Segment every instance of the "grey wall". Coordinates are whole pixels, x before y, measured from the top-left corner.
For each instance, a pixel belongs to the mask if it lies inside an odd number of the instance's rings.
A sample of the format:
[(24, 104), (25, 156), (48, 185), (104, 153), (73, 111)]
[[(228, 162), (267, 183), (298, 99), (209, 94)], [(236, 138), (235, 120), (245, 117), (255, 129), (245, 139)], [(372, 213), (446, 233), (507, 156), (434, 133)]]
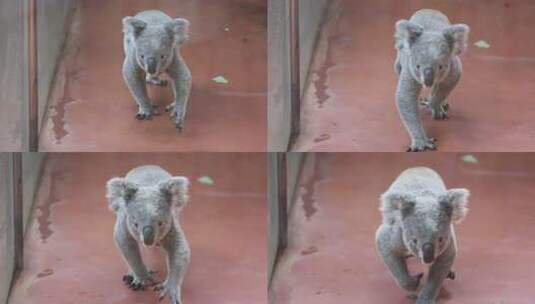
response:
[(299, 9), (300, 37), (301, 77), (301, 92), (303, 92), (308, 74), (311, 61), (314, 51), (319, 32), (320, 27), (323, 21), (328, 5), (329, 0), (299, 0)]
[(51, 86), (55, 73), (56, 64), (61, 55), (63, 46), (70, 24), (69, 20), (72, 15), (75, 5), (75, 0), (48, 0), (44, 1), (37, 1), (37, 13), (38, 55), (39, 109), (40, 126), (45, 113)]
[(289, 28), (289, 24), (286, 17), (288, 14), (286, 0), (269, 0), (268, 5), (268, 109), (268, 151), (286, 151), (290, 136), (291, 127), (290, 82), (290, 59), (288, 34)]
[(26, 50), (25, 22), (24, 7), (25, 1), (0, 0), (0, 110), (0, 151), (24, 151), (27, 147), (27, 114), (27, 75), (25, 58)]
[[(269, 69), (268, 86), (269, 90), (268, 123), (268, 151), (287, 151), (291, 131), (291, 108), (290, 99), (291, 95), (290, 80), (289, 26), (287, 0), (269, 0), (268, 5), (268, 65)], [(303, 91), (306, 81), (311, 59), (313, 55), (320, 27), (327, 8), (328, 0), (299, 0), (300, 12), (300, 48), (301, 64), (300, 68), (301, 76), (301, 91)]]
[(278, 191), (278, 186), (277, 161), (279, 156), (278, 153), (267, 153), (268, 161), (268, 166), (267, 170), (268, 174), (268, 191), (267, 196), (269, 213), (268, 214), (268, 252), (268, 263), (267, 267), (268, 271), (268, 282), (271, 282), (272, 277), (277, 255), (277, 250), (279, 246), (278, 238), (280, 226), (279, 212)]
[(287, 154), (287, 181), (288, 203), (288, 212), (291, 210), (292, 206), (295, 201), (296, 197), (295, 196), (297, 192), (297, 187), (302, 167), (303, 167), (305, 156), (308, 154), (300, 152), (291, 152)]
[(0, 304), (5, 304), (7, 302), (9, 287), (11, 282), (14, 264), (14, 253), (13, 242), (14, 238), (12, 220), (12, 181), (10, 173), (12, 169), (9, 153), (0, 153)]
[(269, 218), (268, 247), (268, 273), (270, 282), (276, 265), (277, 251), (279, 247), (285, 244), (279, 244), (279, 233), (287, 233), (282, 229), (283, 225), (280, 222), (287, 220), (279, 217), (279, 213), (281, 206), (278, 194), (282, 181), (279, 181), (278, 162), (282, 157), (286, 157), (286, 172), (282, 172), (286, 175), (286, 201), (281, 204), (286, 203), (286, 209), (288, 212), (294, 200), (293, 199), (301, 170), (304, 162), (305, 153), (268, 153), (268, 196)]
[(26, 231), (27, 224), (28, 224), (37, 191), (42, 173), (42, 169), (46, 153), (31, 153), (27, 152), (22, 154), (22, 164), (23, 186), (23, 201), (24, 231)]

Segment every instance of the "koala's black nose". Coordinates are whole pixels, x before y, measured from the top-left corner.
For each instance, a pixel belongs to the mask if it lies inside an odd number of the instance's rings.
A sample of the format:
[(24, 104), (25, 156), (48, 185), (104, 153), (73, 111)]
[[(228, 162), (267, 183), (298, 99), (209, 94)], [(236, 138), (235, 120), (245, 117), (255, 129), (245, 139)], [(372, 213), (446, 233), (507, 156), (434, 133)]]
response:
[(147, 70), (149, 74), (152, 74), (156, 73), (157, 63), (156, 59), (153, 57), (151, 57), (147, 59)]
[(425, 86), (430, 87), (433, 85), (434, 81), (434, 72), (432, 68), (426, 68), (423, 70), (424, 82)]
[(149, 246), (153, 245), (155, 236), (153, 227), (149, 226), (145, 226), (142, 231), (143, 235), (143, 241), (145, 245)]
[(424, 243), (422, 247), (422, 249), (423, 259), (424, 263), (428, 264), (433, 262), (434, 258), (435, 249), (433, 244), (431, 243)]

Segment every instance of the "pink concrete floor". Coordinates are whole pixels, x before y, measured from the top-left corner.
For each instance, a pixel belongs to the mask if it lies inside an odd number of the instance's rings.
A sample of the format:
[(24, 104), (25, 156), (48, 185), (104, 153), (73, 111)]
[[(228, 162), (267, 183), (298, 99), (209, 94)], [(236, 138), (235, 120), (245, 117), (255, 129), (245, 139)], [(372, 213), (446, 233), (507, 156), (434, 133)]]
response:
[[(48, 111), (40, 136), (40, 151), (89, 152), (157, 152), (197, 151), (220, 152), (261, 152), (266, 150), (267, 88), (267, 75), (266, 30), (267, 6), (265, 0), (167, 0), (163, 1), (129, 0), (106, 1), (102, 0), (79, 0), (79, 12), (74, 19), (74, 24), (67, 48), (60, 64)], [(147, 9), (159, 9), (170, 15), (186, 18), (191, 22), (190, 39), (180, 50), (192, 73), (193, 83), (183, 132), (179, 134), (166, 113), (149, 121), (140, 121), (135, 118), (137, 107), (123, 80), (121, 72), (124, 58), (121, 19)], [(171, 87), (159, 87), (149, 86), (149, 96), (162, 112), (164, 107), (172, 101)], [(224, 76), (229, 84), (220, 84), (211, 80), (217, 76)]]
[[(99, 153), (95, 154), (51, 154), (45, 166), (44, 174), (31, 226), (26, 237), (25, 248), (25, 267), (12, 293), (9, 304), (50, 303), (58, 304), (77, 303), (128, 304), (139, 303), (157, 303), (157, 293), (151, 291), (135, 292), (127, 288), (121, 279), (127, 269), (112, 239), (114, 216), (108, 209), (103, 186), (110, 177), (123, 176), (129, 169), (142, 164), (156, 164), (173, 173), (188, 176), (192, 183), (190, 201), (181, 214), (181, 224), (191, 245), (192, 261), (183, 286), (183, 299), (185, 303), (212, 304), (266, 303), (266, 245), (265, 156), (261, 154), (113, 154)], [(157, 277), (162, 278), (165, 274), (165, 262), (159, 251), (144, 250), (150, 268), (158, 271)], [(199, 184), (196, 179), (206, 175), (213, 179), (214, 185)]]
[[(535, 194), (535, 154), (476, 154), (479, 163), (466, 162), (460, 154), (362, 154), (321, 154), (307, 159), (290, 219), (290, 243), (277, 268), (270, 292), (270, 304), (358, 303), (389, 304), (405, 304), (414, 303), (394, 282), (376, 251), (374, 243), (375, 231), (381, 221), (378, 198), (403, 169), (414, 166), (428, 166), (440, 172), (448, 187), (467, 187), (471, 192), (470, 211), (465, 221), (456, 227), (459, 244), (459, 253), (454, 265), (456, 279), (445, 282), (439, 299), (441, 303), (469, 304), (478, 303), (505, 303), (526, 304), (533, 303), (535, 275), (535, 206), (532, 201)], [(418, 265), (411, 265), (413, 271), (422, 270)]]
[[(535, 3), (531, 1), (510, 1), (416, 0), (406, 1), (384, 0), (337, 0), (331, 2), (332, 9), (323, 30), (311, 69), (310, 85), (306, 91), (302, 107), (301, 134), (293, 148), (297, 151), (360, 152), (404, 152), (410, 142), (395, 106), (395, 92), (398, 78), (393, 69), (395, 54), (393, 37), (395, 22), (400, 19), (408, 19), (412, 13), (421, 8), (435, 8), (447, 14), (453, 23), (466, 23), (471, 27), (469, 48), (462, 58), (464, 71), (459, 84), (448, 99), (451, 106), (450, 119), (445, 121), (433, 121), (425, 108), (420, 111), (427, 134), (437, 139), (439, 151), (515, 152), (535, 150), (535, 108), (532, 103), (535, 91), (535, 43), (533, 39), (535, 26)], [(490, 48), (477, 48), (474, 43), (483, 40), (490, 44)]]

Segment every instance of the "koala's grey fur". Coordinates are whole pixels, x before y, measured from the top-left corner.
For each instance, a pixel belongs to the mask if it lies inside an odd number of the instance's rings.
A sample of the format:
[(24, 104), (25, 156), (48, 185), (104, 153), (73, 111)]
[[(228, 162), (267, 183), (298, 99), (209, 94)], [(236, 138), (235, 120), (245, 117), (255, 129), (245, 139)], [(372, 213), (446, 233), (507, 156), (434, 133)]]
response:
[(188, 39), (189, 23), (186, 19), (179, 18), (173, 19), (161, 11), (153, 10), (147, 10), (139, 13), (133, 17), (124, 17), (123, 22), (125, 59), (123, 65), (123, 77), (139, 108), (136, 118), (141, 119), (151, 119), (153, 115), (153, 107), (147, 92), (146, 83), (161, 85), (166, 85), (166, 81), (160, 77), (165, 73), (170, 77), (174, 95), (174, 102), (167, 107), (174, 119), (175, 126), (180, 132), (183, 128), (187, 105), (191, 89), (191, 73), (179, 51), (181, 45)]
[(428, 280), (419, 293), (417, 299), (417, 304), (434, 304), (442, 284), (447, 277), (454, 278), (454, 273), (450, 271), (457, 252), (456, 238), (453, 223), (458, 223), (464, 218), (467, 212), (467, 201), (470, 192), (466, 189), (453, 189), (447, 190), (440, 176), (434, 171), (428, 168), (419, 167), (406, 170), (399, 176), (381, 197), (381, 210), (383, 217), (383, 221), (376, 233), (376, 245), (379, 253), (399, 286), (410, 292), (416, 292), (423, 274), (410, 275), (405, 261), (412, 256), (416, 257), (429, 266)]
[(423, 85), (431, 89), (431, 93), (427, 100), (434, 119), (440, 120), (448, 118), (448, 113), (449, 106), (446, 99), (459, 81), (462, 73), (462, 67), (459, 56), (466, 48), (468, 38), (469, 28), (466, 24), (451, 25), (447, 17), (439, 11), (426, 9), (417, 11), (409, 20), (400, 20), (396, 23), (395, 40), (395, 46), (397, 50), (397, 55), (395, 63), (395, 70), (399, 77), (396, 95), (396, 103), (401, 119), (411, 138), (411, 143), (408, 151), (421, 151), (437, 149), (435, 140), (427, 136), (422, 126), (418, 111), (418, 101)]
[[(123, 277), (123, 281), (134, 290), (143, 289), (147, 286), (156, 285), (155, 290), (161, 290), (160, 300), (169, 295), (172, 304), (181, 304), (181, 287), (190, 259), (190, 248), (178, 220), (178, 216), (174, 216), (187, 202), (188, 178), (179, 176), (175, 178), (158, 166), (142, 166), (132, 170), (124, 177), (113, 178), (107, 182), (107, 197), (110, 209), (116, 213), (116, 222), (114, 230), (114, 239), (129, 268), (129, 273)], [(166, 252), (168, 269), (166, 280), (160, 284), (155, 283), (150, 272), (144, 264), (140, 252), (138, 243), (148, 246), (159, 246)]]

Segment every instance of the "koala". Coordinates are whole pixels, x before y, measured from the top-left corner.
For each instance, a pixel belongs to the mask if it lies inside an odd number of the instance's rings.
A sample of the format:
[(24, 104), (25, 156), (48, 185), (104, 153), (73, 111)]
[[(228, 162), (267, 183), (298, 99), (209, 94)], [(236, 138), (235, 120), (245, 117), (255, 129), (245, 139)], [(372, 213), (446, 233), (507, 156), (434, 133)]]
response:
[(151, 120), (154, 113), (154, 109), (147, 92), (146, 83), (164, 86), (168, 82), (160, 77), (165, 73), (169, 77), (173, 88), (174, 100), (166, 109), (174, 118), (174, 123), (179, 132), (182, 131), (192, 82), (190, 71), (179, 51), (182, 44), (188, 40), (190, 22), (181, 18), (173, 19), (161, 11), (153, 10), (147, 10), (139, 13), (133, 17), (127, 17), (123, 18), (124, 46), (125, 58), (122, 71), (125, 82), (139, 108), (136, 118), (140, 120)]
[[(178, 176), (174, 177), (158, 166), (142, 166), (132, 170), (124, 177), (117, 177), (110, 179), (107, 183), (107, 197), (110, 209), (116, 213), (116, 221), (113, 234), (115, 242), (130, 270), (123, 278), (124, 283), (133, 290), (142, 290), (149, 286), (154, 286), (154, 291), (161, 291), (159, 301), (168, 296), (173, 304), (181, 304), (181, 287), (183, 279), (190, 261), (190, 249), (184, 233), (179, 223), (177, 214), (187, 202), (188, 181), (186, 177)], [(167, 279), (162, 283), (158, 284), (153, 280), (152, 273), (145, 267), (140, 253), (139, 244), (148, 247), (158, 247), (164, 250), (167, 256)]]
[(400, 287), (412, 293), (416, 292), (420, 284), (423, 274), (411, 275), (408, 270), (406, 260), (411, 257), (416, 257), (423, 263), (429, 265), (429, 271), (427, 281), (417, 296), (417, 304), (434, 304), (443, 282), (446, 278), (455, 279), (455, 273), (451, 270), (457, 251), (457, 243), (453, 224), (462, 221), (467, 213), (467, 202), (470, 192), (466, 189), (447, 189), (440, 176), (434, 171), (428, 168), (420, 167), (405, 170), (381, 196), (382, 223), (376, 232), (376, 247), (385, 264)]
[(418, 102), (423, 86), (430, 89), (430, 95), (425, 102), (431, 110), (433, 119), (443, 120), (448, 118), (449, 105), (446, 99), (459, 81), (462, 73), (462, 66), (459, 56), (467, 47), (469, 28), (466, 24), (451, 25), (446, 15), (436, 10), (423, 9), (418, 11), (408, 20), (400, 20), (396, 23), (395, 36), (395, 47), (397, 51), (397, 56), (395, 62), (395, 70), (399, 77), (396, 93), (396, 105), (402, 121), (410, 136), (411, 142), (408, 152), (417, 152), (436, 149), (436, 140), (427, 136), (419, 117), (418, 108)]

